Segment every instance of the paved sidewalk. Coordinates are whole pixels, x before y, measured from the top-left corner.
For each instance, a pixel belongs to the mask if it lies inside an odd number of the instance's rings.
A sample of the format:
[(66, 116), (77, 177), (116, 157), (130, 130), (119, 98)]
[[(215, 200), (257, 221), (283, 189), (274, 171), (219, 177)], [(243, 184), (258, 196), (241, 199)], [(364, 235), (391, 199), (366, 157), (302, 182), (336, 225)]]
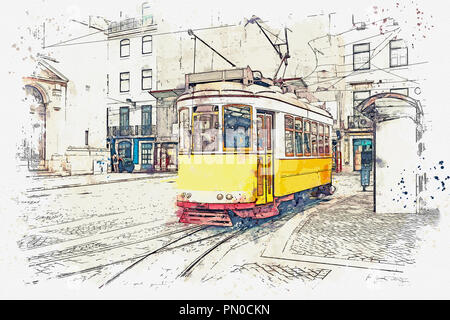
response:
[(136, 180), (162, 178), (167, 177), (176, 177), (177, 173), (175, 172), (159, 172), (157, 173), (117, 173), (97, 174), (66, 176), (55, 176), (43, 174), (44, 175), (33, 175), (27, 177), (27, 187), (26, 191), (30, 192), (75, 187), (89, 185), (95, 185)]
[[(289, 291), (299, 287), (298, 282), (309, 283), (313, 287), (329, 284), (337, 286), (346, 285), (350, 286), (379, 284), (388, 282), (401, 287), (409, 282), (409, 268), (417, 262), (416, 255), (425, 239), (423, 230), (429, 227), (438, 228), (439, 214), (381, 214), (373, 212), (373, 185), (369, 186), (364, 193), (359, 183), (359, 175), (354, 173), (333, 175), (337, 190), (335, 194), (301, 213), (286, 214), (287, 221), (279, 228), (275, 227), (268, 238), (260, 242), (249, 241), (247, 252), (258, 253), (244, 258), (240, 255), (231, 255), (227, 259), (230, 275), (238, 282), (252, 281), (277, 290), (283, 286)], [(231, 281), (224, 276), (224, 280)]]

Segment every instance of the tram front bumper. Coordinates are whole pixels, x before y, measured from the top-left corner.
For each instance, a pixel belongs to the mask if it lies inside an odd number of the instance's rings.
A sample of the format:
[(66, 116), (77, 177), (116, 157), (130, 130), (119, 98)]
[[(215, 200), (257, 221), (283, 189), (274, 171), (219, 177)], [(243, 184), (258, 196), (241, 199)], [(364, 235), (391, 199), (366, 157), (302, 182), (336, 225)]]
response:
[(230, 216), (226, 210), (216, 210), (214, 211), (197, 209), (187, 208), (180, 208), (179, 211), (180, 222), (184, 223), (193, 224), (206, 225), (229, 226), (233, 226)]

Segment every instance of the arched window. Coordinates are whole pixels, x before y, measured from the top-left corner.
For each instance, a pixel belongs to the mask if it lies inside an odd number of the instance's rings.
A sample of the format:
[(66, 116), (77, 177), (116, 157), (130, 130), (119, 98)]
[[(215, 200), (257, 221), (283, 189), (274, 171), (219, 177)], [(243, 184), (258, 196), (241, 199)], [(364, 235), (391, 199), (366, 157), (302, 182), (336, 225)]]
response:
[(26, 98), (24, 99), (28, 100), (32, 100), (31, 102), (36, 104), (38, 105), (42, 105), (44, 104), (44, 100), (42, 95), (39, 90), (35, 87), (33, 86), (27, 85), (25, 86)]
[(151, 35), (147, 35), (142, 37), (142, 54), (147, 54), (152, 52), (152, 37)]
[(129, 57), (130, 55), (130, 40), (128, 39), (124, 39), (120, 41), (120, 57)]

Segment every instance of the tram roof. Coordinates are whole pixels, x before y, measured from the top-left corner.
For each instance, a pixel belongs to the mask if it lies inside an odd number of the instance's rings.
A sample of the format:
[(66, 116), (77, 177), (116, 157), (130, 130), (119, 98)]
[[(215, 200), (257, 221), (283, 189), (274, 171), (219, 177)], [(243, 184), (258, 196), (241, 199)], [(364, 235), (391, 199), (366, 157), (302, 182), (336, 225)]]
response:
[(247, 85), (237, 82), (222, 81), (218, 82), (200, 83), (195, 85), (191, 91), (187, 91), (181, 94), (177, 99), (192, 97), (226, 95), (228, 96), (233, 95), (239, 96), (248, 95), (249, 97), (253, 97), (275, 99), (288, 104), (317, 113), (321, 114), (328, 117), (332, 117), (328, 111), (298, 99), (294, 93), (283, 93), (280, 87), (276, 86), (265, 87), (265, 86), (253, 84)]

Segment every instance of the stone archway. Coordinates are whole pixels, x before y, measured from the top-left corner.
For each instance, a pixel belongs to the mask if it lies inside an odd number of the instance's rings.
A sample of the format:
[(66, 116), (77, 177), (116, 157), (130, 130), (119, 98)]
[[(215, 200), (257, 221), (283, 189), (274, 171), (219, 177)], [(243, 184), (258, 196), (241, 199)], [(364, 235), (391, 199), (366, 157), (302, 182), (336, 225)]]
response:
[(46, 114), (47, 110), (46, 95), (44, 90), (36, 85), (30, 84), (24, 86), (25, 96), (24, 100), (29, 104), (29, 115), (27, 128), (25, 128), (24, 147), (23, 154), (27, 161), (29, 170), (46, 170)]
[(421, 140), (423, 132), (423, 111), (420, 101), (398, 93), (382, 93), (371, 96), (354, 108), (373, 122), (373, 129), (374, 145), (373, 149), (374, 167), (374, 211), (380, 213), (415, 213), (420, 211), (420, 194), (423, 190), (419, 181), (424, 180), (422, 173), (417, 172), (416, 168), (423, 146)]

